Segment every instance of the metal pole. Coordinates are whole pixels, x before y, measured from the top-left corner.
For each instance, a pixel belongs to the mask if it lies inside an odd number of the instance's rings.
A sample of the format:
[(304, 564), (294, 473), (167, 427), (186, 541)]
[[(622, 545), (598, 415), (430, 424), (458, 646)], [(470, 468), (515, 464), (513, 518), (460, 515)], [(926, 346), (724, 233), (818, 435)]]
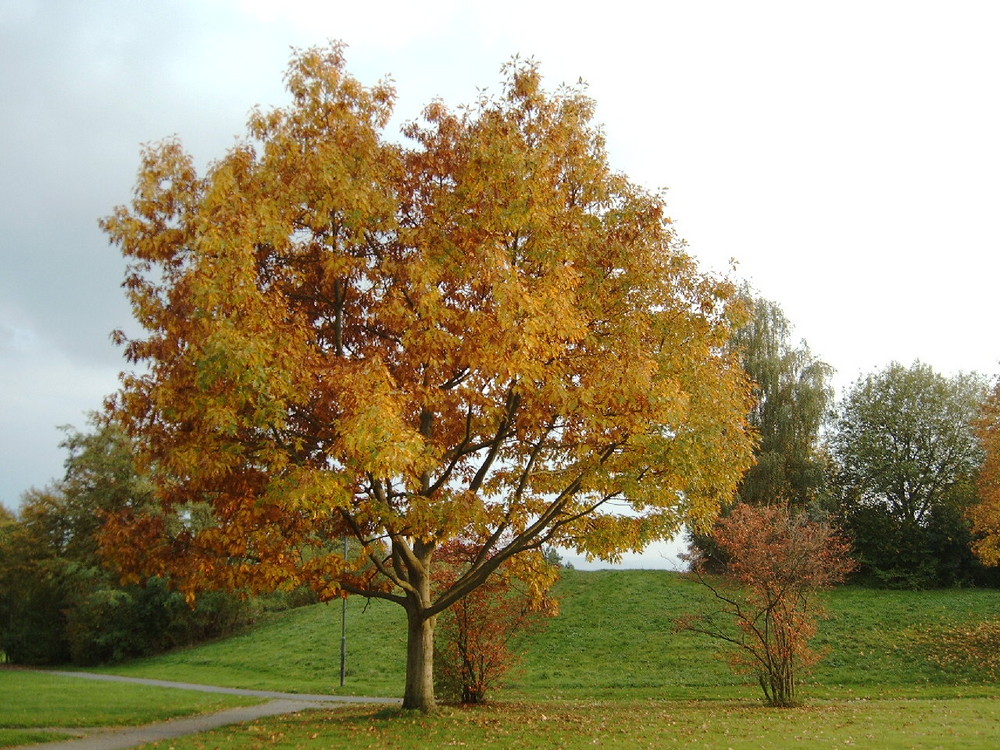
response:
[[(347, 597), (342, 598), (342, 627), (341, 650), (340, 673), (340, 686), (344, 687), (346, 676), (346, 663), (347, 643), (346, 628), (347, 606)], [(348, 551), (348, 539), (345, 535), (344, 540), (344, 559), (346, 563)]]

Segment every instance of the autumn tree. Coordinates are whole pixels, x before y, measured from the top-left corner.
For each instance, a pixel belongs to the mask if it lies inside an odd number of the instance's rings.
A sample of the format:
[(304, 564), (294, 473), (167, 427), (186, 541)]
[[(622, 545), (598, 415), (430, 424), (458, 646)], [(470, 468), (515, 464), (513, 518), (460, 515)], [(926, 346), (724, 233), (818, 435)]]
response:
[(958, 584), (970, 575), (974, 562), (970, 548), (971, 536), (964, 512), (976, 499), (975, 479), (982, 461), (982, 448), (973, 428), (988, 389), (982, 377), (974, 374), (942, 375), (918, 361), (909, 367), (896, 363), (858, 380), (846, 394), (833, 425), (830, 443), (835, 464), (835, 483), (837, 510), (862, 562), (862, 573), (883, 585), (911, 587)]
[[(464, 704), (477, 704), (485, 701), (490, 693), (500, 686), (505, 676), (518, 659), (511, 643), (514, 638), (539, 627), (545, 618), (557, 615), (558, 605), (549, 592), (558, 577), (558, 568), (547, 561), (541, 550), (513, 557), (483, 584), (439, 615), (435, 653), (435, 676), (439, 691)], [(475, 546), (458, 539), (439, 547), (433, 572), (433, 587), (440, 589), (450, 588), (478, 558), (481, 551)]]
[(823, 656), (809, 647), (809, 640), (816, 634), (818, 621), (826, 612), (816, 593), (841, 582), (855, 566), (849, 546), (828, 523), (810, 520), (806, 513), (781, 505), (759, 506), (740, 504), (716, 525), (714, 539), (729, 561), (723, 576), (706, 575), (704, 554), (696, 552), (692, 561), (693, 575), (710, 591), (719, 607), (710, 612), (680, 618), (679, 627), (718, 639), (734, 646), (730, 661), (735, 671), (754, 674), (769, 706), (791, 706), (797, 703), (797, 679)]
[[(286, 108), (251, 114), (248, 137), (200, 176), (176, 139), (145, 149), (133, 201), (102, 222), (130, 263), (125, 283), (142, 337), (118, 336), (136, 370), (126, 375), (113, 405), (155, 471), (159, 511), (121, 514), (107, 524), (106, 553), (128, 573), (160, 572), (189, 593), (212, 587), (255, 590), (308, 583), (325, 599), (355, 593), (403, 605), (409, 622), (404, 707), (433, 708), (433, 636), (437, 616), (476, 589), (513, 556), (555, 544), (607, 560), (673, 534), (686, 519), (707, 521), (730, 496), (751, 455), (745, 424), (747, 389), (742, 372), (725, 347), (732, 321), (732, 284), (701, 273), (681, 248), (664, 212), (663, 195), (642, 189), (608, 167), (602, 132), (592, 124), (595, 103), (578, 88), (544, 91), (535, 64), (515, 61), (507, 67), (503, 91), (456, 111), (437, 101), (405, 129), (403, 145), (384, 137), (395, 94), (386, 82), (368, 88), (346, 73), (340, 45), (296, 53), (286, 78), (292, 101)], [(431, 568), (437, 548), (457, 537), (476, 543), (481, 553), (450, 587), (434, 591)], [(356, 538), (364, 553), (347, 561), (340, 553), (342, 534)]]
[(983, 462), (977, 479), (979, 494), (979, 501), (970, 507), (968, 513), (976, 539), (974, 545), (975, 554), (985, 564), (991, 566), (1000, 565), (1000, 382), (999, 380), (983, 403), (980, 415), (975, 425), (984, 453)]

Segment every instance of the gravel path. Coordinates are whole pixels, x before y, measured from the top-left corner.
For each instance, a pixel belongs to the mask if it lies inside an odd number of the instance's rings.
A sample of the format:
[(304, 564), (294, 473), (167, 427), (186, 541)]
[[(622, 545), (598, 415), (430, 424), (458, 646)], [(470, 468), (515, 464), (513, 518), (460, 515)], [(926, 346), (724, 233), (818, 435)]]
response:
[[(271, 700), (259, 705), (235, 708), (211, 714), (180, 718), (138, 727), (86, 730), (87, 737), (27, 746), (20, 746), (18, 750), (123, 750), (149, 743), (162, 741), (266, 717), (319, 708), (339, 703), (374, 703), (392, 705), (401, 703), (398, 699), (377, 698), (353, 696), (314, 695), (229, 688), (188, 683), (100, 674), (58, 671), (48, 673), (63, 676), (104, 681), (125, 682), (160, 687), (265, 698)], [(74, 731), (60, 729), (55, 731)]]

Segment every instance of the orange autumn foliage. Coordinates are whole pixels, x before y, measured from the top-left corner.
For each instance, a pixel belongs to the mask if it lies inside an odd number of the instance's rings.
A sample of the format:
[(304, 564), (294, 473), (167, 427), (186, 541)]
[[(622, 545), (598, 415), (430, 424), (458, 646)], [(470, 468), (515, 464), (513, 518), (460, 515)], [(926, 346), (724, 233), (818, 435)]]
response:
[(974, 552), (984, 564), (993, 566), (1000, 565), (1000, 382), (999, 382), (983, 404), (981, 417), (976, 426), (978, 435), (982, 444), (984, 455), (978, 481), (980, 502), (970, 508), (968, 513), (976, 540), (973, 545)]
[(825, 616), (825, 609), (817, 599), (817, 592), (842, 582), (857, 564), (849, 555), (851, 546), (826, 523), (810, 520), (804, 512), (795, 513), (785, 505), (757, 506), (738, 504), (730, 515), (722, 519), (715, 528), (714, 541), (727, 560), (725, 572), (716, 578), (705, 573), (706, 555), (701, 549), (695, 552), (692, 568), (696, 578), (712, 592), (718, 611), (681, 618), (677, 627), (707, 635), (732, 645), (730, 663), (736, 672), (754, 674), (770, 706), (795, 706), (798, 678), (822, 657), (809, 647), (809, 640), (816, 634), (818, 620)]
[[(484, 583), (505, 561), (546, 544), (609, 559), (675, 533), (685, 522), (708, 523), (751, 461), (747, 382), (725, 346), (737, 308), (732, 284), (700, 272), (672, 231), (661, 194), (644, 190), (608, 167), (602, 132), (591, 123), (595, 104), (578, 87), (545, 92), (535, 64), (509, 64), (502, 94), (456, 111), (436, 101), (404, 129), (404, 145), (384, 136), (395, 94), (386, 82), (367, 88), (345, 72), (341, 45), (297, 52), (288, 71), (289, 107), (251, 115), (248, 136), (201, 176), (176, 139), (145, 149), (132, 205), (119, 208), (102, 225), (130, 262), (125, 284), (142, 337), (118, 336), (134, 369), (110, 405), (135, 439), (157, 484), (160, 511), (145, 518), (124, 513), (108, 520), (104, 550), (130, 576), (158, 573), (190, 593), (210, 587), (258, 590), (307, 584), (327, 598), (356, 593), (398, 602), (408, 613), (407, 707), (432, 707), (433, 618)], [(456, 537), (472, 541), (483, 552), (451, 586), (435, 591), (430, 584), (435, 549)], [(344, 559), (338, 538), (356, 539), (363, 553)]]

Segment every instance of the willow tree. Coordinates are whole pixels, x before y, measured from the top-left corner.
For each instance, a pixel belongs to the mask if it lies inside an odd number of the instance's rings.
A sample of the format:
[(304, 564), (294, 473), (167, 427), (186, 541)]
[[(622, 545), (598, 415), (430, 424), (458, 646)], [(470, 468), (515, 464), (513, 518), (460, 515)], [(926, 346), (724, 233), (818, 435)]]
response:
[(760, 436), (755, 462), (745, 476), (738, 493), (739, 501), (756, 505), (789, 504), (801, 508), (816, 500), (823, 484), (826, 463), (820, 452), (820, 431), (832, 403), (833, 390), (830, 384), (833, 368), (813, 355), (805, 341), (793, 346), (791, 338), (792, 326), (777, 304), (761, 297), (752, 300), (753, 315), (749, 323), (734, 332), (730, 345), (740, 351), (743, 365), (753, 383), (754, 405), (748, 419)]
[[(740, 366), (724, 350), (734, 312), (732, 284), (703, 274), (679, 248), (660, 194), (646, 191), (610, 169), (592, 101), (578, 87), (545, 92), (534, 64), (511, 63), (501, 94), (455, 111), (436, 101), (405, 131), (402, 145), (385, 137), (395, 92), (385, 83), (366, 88), (345, 72), (342, 49), (336, 45), (295, 54), (287, 75), (291, 105), (250, 115), (249, 136), (201, 175), (174, 139), (144, 150), (133, 202), (102, 222), (130, 262), (125, 284), (144, 337), (120, 340), (133, 364), (112, 406), (140, 444), (157, 483), (159, 512), (109, 518), (104, 549), (127, 572), (160, 573), (191, 594), (210, 587), (260, 589), (307, 584), (327, 598), (355, 594), (396, 601), (409, 617), (405, 707), (427, 709), (433, 705), (432, 657), (435, 616), (477, 587), (510, 558), (556, 544), (607, 560), (673, 534), (685, 520), (709, 520), (731, 495), (751, 456), (745, 421), (748, 391)], [(451, 586), (432, 593), (431, 568), (436, 548), (457, 537), (480, 547), (482, 553)], [(364, 554), (343, 558), (341, 536), (356, 538)]]

